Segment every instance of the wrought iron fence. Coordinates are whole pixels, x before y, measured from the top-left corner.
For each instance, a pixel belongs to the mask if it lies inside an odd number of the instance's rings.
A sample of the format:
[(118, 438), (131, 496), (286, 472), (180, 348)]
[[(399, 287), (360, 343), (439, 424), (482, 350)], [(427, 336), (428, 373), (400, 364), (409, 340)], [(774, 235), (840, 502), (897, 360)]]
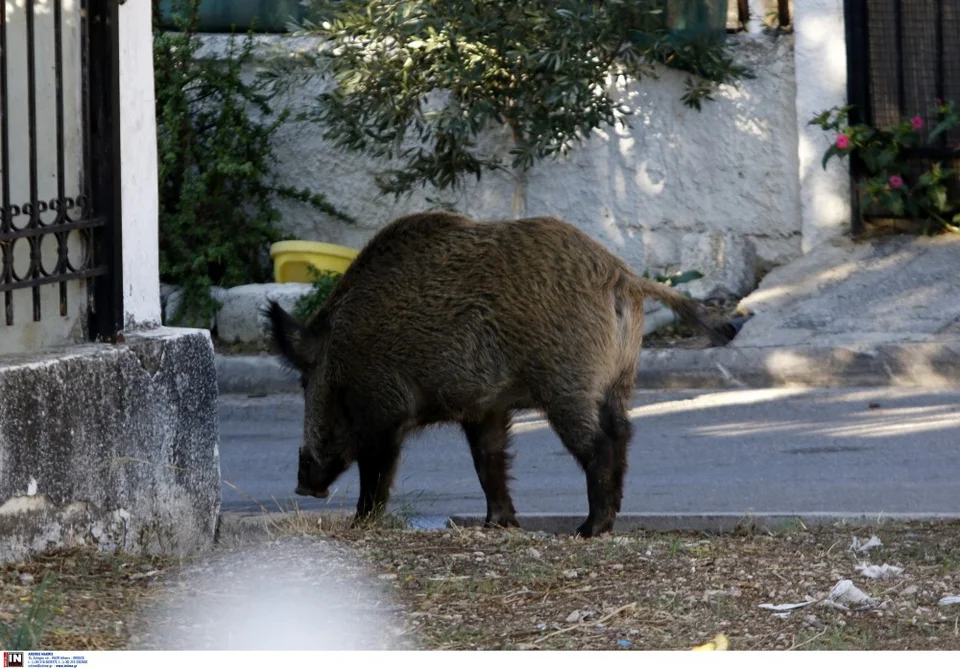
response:
[[(22, 3), (6, 3), (0, 14), (0, 192), (3, 198), (0, 219), (0, 291), (4, 307), (0, 330), (15, 324), (14, 300), (20, 298), (20, 291), (30, 291), (33, 321), (41, 320), (41, 287), (50, 283), (59, 286), (59, 313), (68, 314), (68, 283), (87, 279), (90, 337), (110, 338), (122, 328), (122, 293), (120, 289), (120, 243), (118, 0), (86, 0), (65, 24), (63, 0), (55, 0), (39, 9), (36, 0), (26, 0)], [(80, 100), (65, 99), (65, 73), (79, 73), (78, 90)], [(79, 122), (79, 161), (65, 130), (68, 118), (74, 129)], [(38, 38), (38, 16), (42, 16), (44, 41)], [(48, 145), (54, 146), (55, 159), (43, 154)], [(79, 47), (64, 54), (64, 43)], [(52, 68), (52, 93), (49, 73)]]
[[(848, 101), (854, 108), (849, 116), (851, 122), (883, 127), (917, 115), (924, 119), (927, 130), (936, 125), (937, 120), (933, 111), (936, 100), (952, 100), (960, 105), (960, 0), (844, 0), (847, 41)], [(960, 129), (955, 129), (931, 140), (922, 148), (912, 150), (905, 156), (921, 165), (939, 160), (946, 167), (960, 168)], [(862, 219), (879, 218), (898, 218), (890, 212), (864, 212), (855, 197), (854, 232), (859, 232)], [(865, 174), (864, 165), (856, 160), (850, 162), (854, 186)], [(960, 179), (954, 179), (949, 188), (953, 198), (960, 198)]]

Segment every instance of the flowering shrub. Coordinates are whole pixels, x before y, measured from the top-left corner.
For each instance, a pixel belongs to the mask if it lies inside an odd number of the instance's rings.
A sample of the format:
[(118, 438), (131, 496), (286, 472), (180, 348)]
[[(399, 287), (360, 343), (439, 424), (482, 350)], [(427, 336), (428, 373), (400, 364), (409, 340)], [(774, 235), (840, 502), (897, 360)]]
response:
[[(848, 124), (849, 107), (834, 107), (821, 113), (809, 122), (835, 134), (833, 142), (824, 154), (822, 162), (824, 169), (831, 158), (854, 155), (861, 160), (868, 176), (858, 183), (862, 209), (878, 208), (899, 217), (903, 216), (935, 223), (937, 228), (960, 231), (960, 199), (950, 197), (948, 181), (959, 174), (957, 170), (943, 167), (939, 162), (920, 164), (908, 154), (910, 150), (928, 146), (939, 136), (960, 125), (960, 115), (953, 101), (938, 100), (935, 106), (937, 123), (923, 136), (925, 121), (919, 114), (888, 127), (876, 128), (866, 124)], [(953, 147), (960, 161), (960, 146)]]

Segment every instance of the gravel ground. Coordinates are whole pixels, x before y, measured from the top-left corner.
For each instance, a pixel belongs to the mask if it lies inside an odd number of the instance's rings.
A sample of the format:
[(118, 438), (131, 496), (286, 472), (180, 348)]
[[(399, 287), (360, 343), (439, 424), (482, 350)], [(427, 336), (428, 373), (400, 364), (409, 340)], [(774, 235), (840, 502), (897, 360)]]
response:
[[(960, 522), (884, 524), (870, 530), (845, 526), (803, 528), (771, 535), (746, 531), (725, 535), (632, 532), (589, 540), (541, 533), (457, 528), (436, 532), (377, 527), (349, 531), (341, 519), (301, 514), (270, 522), (269, 537), (234, 538), (209, 554), (185, 561), (134, 558), (82, 550), (49, 553), (0, 571), (0, 622), (15, 624), (39, 597), (37, 586), (48, 573), (57, 576), (50, 619), (39, 646), (57, 649), (153, 648), (164, 649), (344, 649), (367, 648), (496, 649), (690, 649), (723, 634), (732, 649), (960, 649)], [(857, 551), (874, 534), (881, 545)], [(784, 611), (769, 608), (789, 604), (800, 605)], [(870, 567), (887, 577), (869, 578)]]

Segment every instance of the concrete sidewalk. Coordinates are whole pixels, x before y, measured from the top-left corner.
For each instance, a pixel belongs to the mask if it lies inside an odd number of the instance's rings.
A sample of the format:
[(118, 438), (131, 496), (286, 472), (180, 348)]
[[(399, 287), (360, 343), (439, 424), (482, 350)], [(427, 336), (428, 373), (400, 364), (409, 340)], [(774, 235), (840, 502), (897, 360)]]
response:
[[(960, 282), (956, 281), (960, 260), (960, 236), (914, 237), (905, 235), (858, 243), (849, 242), (818, 248), (794, 262), (772, 271), (740, 305), (754, 314), (729, 347), (699, 350), (681, 349), (642, 350), (637, 384), (641, 388), (721, 388), (799, 385), (814, 387), (894, 386), (899, 387), (960, 387)], [(269, 356), (218, 356), (217, 367), (221, 393), (256, 394), (299, 391), (299, 379), (282, 368), (276, 358)]]

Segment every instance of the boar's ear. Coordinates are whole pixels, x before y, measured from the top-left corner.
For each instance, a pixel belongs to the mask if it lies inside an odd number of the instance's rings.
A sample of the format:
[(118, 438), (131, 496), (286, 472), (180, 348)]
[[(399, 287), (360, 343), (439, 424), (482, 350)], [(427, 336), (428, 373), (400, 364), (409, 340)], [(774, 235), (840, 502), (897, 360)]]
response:
[(276, 301), (270, 300), (262, 312), (267, 324), (269, 335), (284, 361), (300, 372), (304, 371), (315, 362), (313, 354), (315, 348), (314, 335), (307, 327), (285, 311)]

